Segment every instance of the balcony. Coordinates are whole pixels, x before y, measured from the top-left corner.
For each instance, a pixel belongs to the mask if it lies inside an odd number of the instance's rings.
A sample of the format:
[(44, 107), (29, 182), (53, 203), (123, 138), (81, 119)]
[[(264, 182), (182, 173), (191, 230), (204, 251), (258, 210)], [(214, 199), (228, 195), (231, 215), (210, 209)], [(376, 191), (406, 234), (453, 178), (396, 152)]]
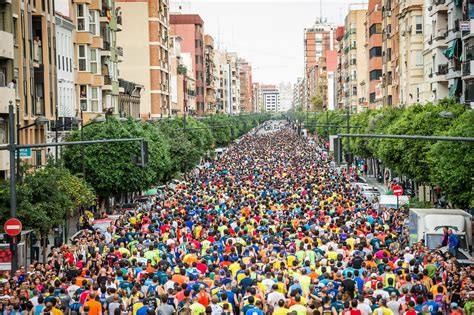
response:
[(111, 57), (111, 46), (109, 41), (104, 40), (103, 43), (103, 48), (100, 52), (101, 56), (106, 56)]
[(443, 13), (447, 13), (448, 8), (446, 4), (446, 0), (433, 0), (431, 8), (432, 8), (429, 12), (430, 17), (436, 15), (434, 14)]
[(438, 72), (437, 70), (436, 75), (446, 75), (448, 72), (448, 64), (446, 63), (444, 64), (442, 64), (438, 65)]
[(117, 47), (117, 50), (118, 62), (123, 62), (123, 53), (124, 55), (123, 47), (119, 47), (121, 46)]
[(448, 68), (448, 72), (446, 75), (446, 79), (449, 80), (457, 78), (459, 78), (462, 76), (461, 69), (461, 65), (460, 63), (456, 63), (458, 64), (453, 65), (453, 67)]
[(15, 89), (6, 87), (0, 87), (0, 113), (4, 113), (2, 114), (8, 113), (8, 107), (11, 101), (15, 103)]
[(14, 59), (14, 47), (13, 34), (4, 31), (0, 31), (0, 58)]
[(104, 76), (104, 84), (102, 88), (102, 90), (107, 91), (112, 91), (112, 78), (108, 76)]
[(463, 79), (467, 79), (474, 78), (474, 60), (469, 60), (471, 61), (467, 61), (462, 64), (462, 77)]

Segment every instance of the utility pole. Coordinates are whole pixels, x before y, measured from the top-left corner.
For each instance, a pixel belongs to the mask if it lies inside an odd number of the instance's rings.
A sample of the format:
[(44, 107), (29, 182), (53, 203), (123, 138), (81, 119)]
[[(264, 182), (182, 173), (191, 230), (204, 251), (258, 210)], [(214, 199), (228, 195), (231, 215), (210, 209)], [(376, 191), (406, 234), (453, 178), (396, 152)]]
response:
[[(58, 111), (58, 104), (56, 101), (55, 110), (55, 142), (59, 142), (58, 136), (59, 138), (58, 125), (59, 118)], [(55, 162), (59, 161), (58, 160), (58, 147), (55, 147)]]
[[(20, 127), (21, 129), (20, 120), (20, 109), (19, 104), (17, 104), (16, 109), (16, 130), (17, 144), (20, 144)], [(16, 161), (16, 175), (18, 180), (19, 180), (21, 175), (20, 172), (20, 150), (17, 150), (16, 153), (17, 160)], [(12, 105), (12, 102), (9, 103)]]
[[(10, 167), (10, 218), (16, 218), (17, 214), (17, 201), (16, 186), (15, 165), (14, 161), (15, 161), (16, 144), (15, 141), (15, 112), (12, 100), (10, 101), (9, 110), (9, 116), (8, 120), (9, 126), (9, 143)], [(10, 237), (10, 248), (12, 255), (12, 271), (15, 272), (18, 270), (18, 263), (17, 240), (17, 236)]]

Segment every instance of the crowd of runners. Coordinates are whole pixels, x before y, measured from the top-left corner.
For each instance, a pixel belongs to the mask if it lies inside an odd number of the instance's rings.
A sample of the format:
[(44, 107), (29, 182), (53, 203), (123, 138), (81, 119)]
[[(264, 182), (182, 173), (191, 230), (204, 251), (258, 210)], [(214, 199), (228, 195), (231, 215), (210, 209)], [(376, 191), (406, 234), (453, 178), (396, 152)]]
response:
[(470, 267), (460, 267), (454, 258), (447, 260), (436, 252), (431, 252), (421, 243), (408, 247), (407, 214), (404, 210), (384, 209), (376, 210), (349, 181), (355, 170), (338, 170), (317, 143), (303, 138), (287, 127), (275, 132), (248, 135), (199, 173), (188, 174), (182, 183), (132, 210), (124, 211), (121, 216), (106, 232), (90, 231), (75, 243), (53, 249), (46, 262), (24, 266), (0, 283), (0, 314), (44, 314), (131, 315), (206, 314), (260, 315), (265, 314), (370, 315), (400, 315), (471, 314), (474, 301), (472, 281), (474, 274)]

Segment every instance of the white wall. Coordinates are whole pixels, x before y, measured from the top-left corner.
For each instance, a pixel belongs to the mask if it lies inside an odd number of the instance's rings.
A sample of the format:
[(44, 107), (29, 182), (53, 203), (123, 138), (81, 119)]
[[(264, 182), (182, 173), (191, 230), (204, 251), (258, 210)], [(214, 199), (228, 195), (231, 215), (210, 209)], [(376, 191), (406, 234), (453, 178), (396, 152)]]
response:
[(72, 117), (76, 116), (74, 75), (74, 52), (73, 33), (71, 29), (61, 25), (57, 25), (56, 28), (57, 75), (58, 85), (58, 109), (60, 117)]

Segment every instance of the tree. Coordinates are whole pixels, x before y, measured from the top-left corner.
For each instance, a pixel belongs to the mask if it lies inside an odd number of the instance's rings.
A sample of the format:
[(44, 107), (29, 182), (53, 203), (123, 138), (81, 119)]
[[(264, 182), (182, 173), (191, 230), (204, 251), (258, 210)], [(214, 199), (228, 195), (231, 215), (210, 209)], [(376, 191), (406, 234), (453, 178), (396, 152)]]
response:
[[(132, 156), (140, 156), (140, 142), (128, 142), (88, 145), (84, 146), (86, 178), (98, 194), (102, 197), (121, 196), (131, 192), (139, 192), (147, 189), (163, 180), (169, 172), (170, 166), (169, 144), (163, 134), (154, 126), (147, 123), (130, 120), (124, 123), (114, 119), (109, 119), (107, 123), (87, 125), (83, 130), (85, 140), (133, 138), (143, 138), (148, 141), (149, 162), (145, 168), (132, 163)], [(81, 146), (69, 146), (64, 149), (63, 156), (66, 167), (76, 174), (82, 172)], [(76, 141), (80, 139), (80, 131), (70, 133), (68, 140)]]
[[(65, 168), (62, 165), (49, 161), (45, 167), (38, 169), (33, 172), (27, 172), (23, 177), (23, 181), (17, 184), (17, 216), (22, 222), (25, 228), (32, 229), (38, 231), (44, 246), (47, 238), (51, 230), (56, 227), (62, 225), (67, 214), (73, 213), (80, 205), (89, 206), (93, 204), (95, 199), (95, 195), (91, 187), (80, 178), (73, 175)], [(10, 191), (9, 186), (5, 181), (0, 184), (0, 206), (2, 218), (6, 218), (10, 217), (8, 210), (10, 206)], [(46, 247), (43, 246), (43, 259), (46, 259)]]
[(312, 111), (321, 111), (323, 108), (323, 98), (319, 95), (315, 95), (310, 98), (311, 103), (312, 107), (311, 108)]
[[(474, 207), (474, 178), (473, 174), (474, 164), (473, 144), (466, 142), (455, 142), (439, 141), (432, 146), (428, 153), (428, 159), (430, 167), (430, 179), (432, 184), (441, 187), (448, 199), (461, 208)], [(465, 111), (453, 124), (450, 129), (442, 134), (448, 136), (474, 137), (474, 111)]]

